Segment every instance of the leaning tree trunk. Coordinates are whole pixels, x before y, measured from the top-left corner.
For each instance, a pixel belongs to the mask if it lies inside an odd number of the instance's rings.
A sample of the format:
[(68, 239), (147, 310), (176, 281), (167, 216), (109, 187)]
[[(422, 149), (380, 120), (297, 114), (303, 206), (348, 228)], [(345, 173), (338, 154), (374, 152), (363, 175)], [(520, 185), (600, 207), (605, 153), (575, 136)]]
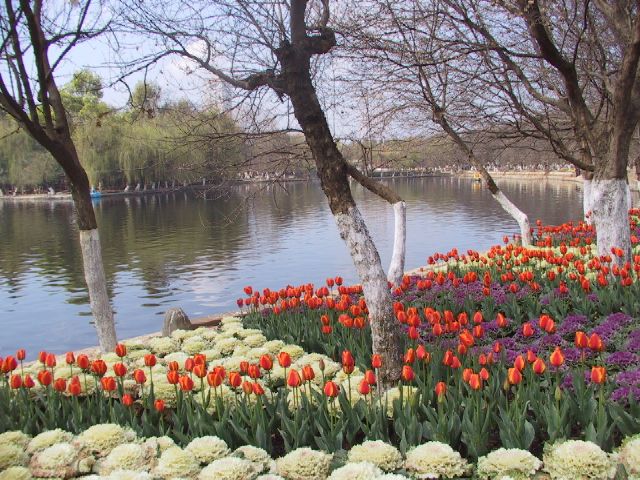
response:
[(584, 171), (582, 172), (583, 182), (583, 214), (585, 223), (589, 225), (593, 224), (593, 201), (592, 188), (593, 172)]
[(404, 275), (406, 252), (406, 205), (402, 198), (395, 192), (381, 183), (374, 180), (365, 175), (352, 165), (348, 165), (348, 173), (360, 184), (392, 205), (394, 210), (394, 241), (392, 257), (387, 275), (388, 281), (397, 286), (401, 284)]
[[(113, 312), (111, 307), (103, 264), (100, 240), (93, 206), (91, 201), (89, 181), (85, 172), (80, 165), (73, 147), (68, 147), (66, 154), (75, 158), (71, 163), (79, 167), (72, 172), (66, 172), (70, 177), (72, 196), (76, 210), (84, 272), (99, 345), (103, 352), (113, 351), (117, 342)], [(66, 166), (70, 162), (64, 162)]]
[(397, 384), (402, 368), (401, 332), (393, 311), (391, 294), (378, 252), (360, 212), (353, 199), (348, 182), (348, 166), (338, 149), (334, 141), (323, 111), (319, 103), (310, 75), (309, 55), (293, 48), (281, 53), (280, 58), (283, 68), (283, 78), (286, 84), (284, 88), (291, 100), (295, 116), (303, 131), (307, 142), (313, 154), (322, 188), (327, 198), (341, 237), (346, 244), (361, 282), (369, 314), (369, 319), (371, 327), (373, 352), (382, 355), (383, 365), (379, 372), (379, 381), (384, 389)]

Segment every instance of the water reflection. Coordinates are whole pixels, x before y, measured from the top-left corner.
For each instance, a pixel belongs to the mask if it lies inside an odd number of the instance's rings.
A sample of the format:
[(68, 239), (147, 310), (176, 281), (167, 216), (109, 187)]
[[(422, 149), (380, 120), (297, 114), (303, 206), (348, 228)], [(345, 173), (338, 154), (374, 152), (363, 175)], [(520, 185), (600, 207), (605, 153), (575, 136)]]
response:
[[(210, 194), (208, 200), (181, 193), (112, 199), (105, 198), (95, 204), (103, 244), (106, 275), (117, 316), (119, 334), (123, 337), (159, 330), (163, 312), (170, 306), (182, 306), (191, 317), (232, 309), (244, 285), (279, 287), (287, 283), (322, 282), (328, 276), (339, 274), (353, 282), (356, 274), (335, 226), (322, 191), (316, 183), (295, 183), (280, 187), (239, 186), (221, 194)], [(0, 201), (0, 323), (3, 333), (0, 339), (0, 355), (5, 355), (20, 345), (31, 351), (46, 349), (59, 352), (95, 344), (95, 333), (88, 320), (89, 312), (72, 207), (69, 203), (12, 204)], [(516, 233), (517, 227), (485, 190), (468, 179), (436, 178), (389, 180), (390, 185), (408, 202), (408, 268), (424, 264), (426, 257), (436, 251), (444, 251), (454, 247), (484, 249), (497, 242), (506, 233)], [(539, 218), (548, 223), (558, 223), (581, 217), (581, 194), (577, 185), (569, 182), (529, 182), (501, 181), (506, 193), (534, 219)], [(390, 259), (393, 237), (393, 212), (388, 205), (354, 184), (354, 193), (378, 246), (385, 266)]]

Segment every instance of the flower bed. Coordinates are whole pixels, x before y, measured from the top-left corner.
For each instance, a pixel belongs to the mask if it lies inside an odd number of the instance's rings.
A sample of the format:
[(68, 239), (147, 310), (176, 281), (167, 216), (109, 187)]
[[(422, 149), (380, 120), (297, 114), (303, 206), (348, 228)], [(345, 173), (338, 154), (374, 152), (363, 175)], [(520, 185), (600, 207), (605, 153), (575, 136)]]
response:
[[(248, 286), (239, 303), (248, 310), (243, 318), (226, 317), (219, 328), (184, 331), (142, 342), (123, 342), (115, 351), (95, 359), (69, 353), (62, 359), (41, 351), (37, 362), (24, 366), (24, 351), (1, 361), (0, 411), (13, 413), (0, 416), (0, 432), (20, 429), (34, 436), (44, 431), (60, 445), (53, 453), (68, 465), (62, 478), (99, 473), (104, 478), (116, 478), (104, 471), (103, 446), (86, 451), (71, 446), (97, 423), (125, 426), (121, 443), (137, 445), (116, 450), (146, 473), (117, 478), (177, 478), (161, 470), (171, 463), (182, 465), (184, 478), (252, 478), (271, 470), (286, 478), (376, 478), (385, 472), (419, 479), (476, 475), (480, 478), (530, 478), (541, 466), (554, 478), (566, 478), (571, 458), (582, 465), (574, 478), (608, 478), (618, 468), (633, 477), (640, 433), (640, 368), (639, 285), (640, 255), (634, 246), (634, 263), (616, 264), (617, 249), (604, 258), (595, 256), (591, 229), (581, 224), (537, 228), (537, 247), (527, 249), (511, 244), (493, 247), (485, 256), (471, 250), (462, 256), (456, 250), (429, 258), (430, 268), (419, 275), (406, 276), (400, 286), (393, 287), (394, 311), (406, 334), (404, 365), (399, 385), (379, 395), (375, 377), (383, 359), (372, 355), (366, 305), (359, 286), (343, 286), (340, 278), (329, 279), (324, 287), (309, 285), (257, 292)], [(0, 460), (10, 458), (39, 477), (39, 456), (14, 436)], [(231, 450), (260, 448), (281, 459), (261, 471)], [(164, 448), (142, 439), (169, 438), (178, 445), (162, 458)], [(307, 468), (309, 476), (293, 468), (297, 461)], [(18, 467), (7, 478), (23, 478)], [(621, 455), (609, 454), (621, 445), (626, 447)], [(308, 470), (319, 469), (315, 477)]]

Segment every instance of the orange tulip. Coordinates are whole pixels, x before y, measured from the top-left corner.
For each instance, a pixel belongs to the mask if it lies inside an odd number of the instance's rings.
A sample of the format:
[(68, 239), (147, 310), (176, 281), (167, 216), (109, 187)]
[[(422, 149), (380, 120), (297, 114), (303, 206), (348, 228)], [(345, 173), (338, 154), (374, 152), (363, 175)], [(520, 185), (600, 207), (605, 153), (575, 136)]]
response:
[(527, 362), (531, 364), (532, 364), (536, 361), (537, 357), (535, 353), (531, 350), (528, 350), (527, 353)]
[(22, 377), (18, 374), (12, 374), (10, 378), (10, 387), (13, 389), (18, 389), (22, 387)]
[(602, 340), (598, 334), (594, 333), (589, 337), (588, 346), (588, 348), (594, 351), (601, 352), (604, 350), (604, 345)]
[(413, 369), (408, 365), (404, 365), (402, 369), (401, 377), (403, 381), (407, 382), (411, 382), (415, 377), (415, 375)]
[(482, 384), (479, 374), (472, 374), (470, 378), (468, 383), (473, 390), (478, 390), (481, 388)]
[(582, 331), (576, 331), (575, 336), (575, 338), (574, 342), (576, 347), (580, 349), (584, 349), (588, 347), (588, 344), (589, 340), (586, 334)]
[(465, 368), (463, 371), (462, 377), (464, 382), (469, 382), (469, 380), (472, 374), (474, 373), (472, 369), (470, 368)]
[(496, 319), (496, 323), (499, 328), (504, 328), (508, 326), (508, 322), (506, 318), (503, 313), (498, 313)]
[(564, 362), (565, 358), (560, 347), (556, 347), (554, 351), (551, 355), (550, 358), (550, 362), (553, 366), (557, 368), (561, 366)]
[(206, 366), (201, 364), (199, 365), (194, 365), (192, 372), (197, 378), (204, 378), (207, 374)]
[(57, 360), (55, 355), (51, 353), (48, 353), (46, 357), (45, 363), (47, 367), (52, 368), (56, 366), (57, 364)]
[(261, 378), (261, 373), (260, 368), (258, 365), (252, 364), (254, 365), (250, 365), (247, 372), (248, 372), (249, 377), (255, 380), (259, 378)]
[(213, 371), (208, 373), (207, 374), (207, 382), (210, 387), (216, 388), (222, 384), (224, 379), (224, 378), (219, 371)]
[(177, 370), (169, 370), (167, 373), (167, 380), (169, 384), (176, 385), (179, 383), (179, 378), (180, 376)]
[(229, 382), (230, 386), (234, 388), (238, 388), (241, 384), (242, 383), (242, 379), (241, 375), (237, 372), (232, 372), (230, 373), (229, 374)]
[(413, 348), (409, 348), (404, 355), (403, 360), (404, 364), (410, 364), (414, 362), (416, 357), (415, 352)]
[(148, 354), (144, 355), (144, 362), (145, 366), (150, 367), (152, 367), (156, 365), (157, 361), (155, 355), (151, 354)]
[(480, 324), (484, 321), (482, 313), (480, 311), (476, 311), (473, 317), (473, 320), (474, 324)]
[(310, 381), (314, 379), (315, 377), (315, 373), (311, 365), (304, 365), (302, 369), (302, 377), (303, 381)]
[(122, 401), (121, 399), (122, 404), (128, 407), (132, 406), (134, 402), (133, 397), (129, 394), (124, 394), (122, 397)]
[(91, 362), (91, 369), (94, 374), (100, 377), (104, 376), (106, 374), (107, 368), (106, 363), (102, 360), (98, 359)]
[(487, 369), (486, 368), (482, 368), (479, 373), (480, 377), (483, 381), (487, 381), (489, 379), (490, 375)]
[(517, 368), (513, 367), (515, 368), (509, 368), (508, 371), (508, 380), (510, 384), (515, 385), (519, 384), (522, 380), (522, 376), (520, 372)]
[(375, 385), (377, 381), (376, 378), (375, 374), (373, 370), (367, 370), (365, 373), (364, 378), (370, 386), (371, 385)]
[(106, 376), (101, 378), (101, 384), (104, 391), (109, 392), (116, 390), (116, 383), (114, 377), (106, 377)]
[(157, 412), (162, 413), (165, 409), (165, 402), (161, 399), (157, 399), (154, 403), (154, 407)]
[(292, 369), (288, 372), (287, 383), (288, 387), (296, 388), (300, 386), (302, 381), (300, 376), (296, 369)]
[(518, 369), (521, 373), (524, 369), (526, 364), (523, 356), (522, 355), (518, 355), (514, 361), (514, 368)]
[(121, 377), (125, 376), (127, 371), (127, 370), (126, 366), (122, 363), (117, 363), (113, 365), (113, 369), (116, 376)]
[(122, 358), (126, 356), (127, 354), (127, 349), (125, 345), (120, 343), (118, 343), (115, 348), (115, 352), (118, 357)]
[(180, 387), (182, 391), (188, 392), (192, 391), (194, 387), (194, 383), (190, 376), (186, 375), (180, 377), (179, 381)]
[(532, 366), (533, 372), (539, 375), (540, 375), (544, 373), (546, 369), (546, 365), (544, 361), (540, 358), (537, 358), (534, 362)]
[(133, 377), (137, 384), (144, 384), (146, 381), (146, 376), (144, 371), (140, 369), (136, 369), (133, 373)]
[(53, 386), (54, 390), (61, 393), (65, 391), (67, 386), (66, 381), (64, 378), (59, 378), (54, 381)]
[(525, 322), (522, 326), (522, 333), (524, 337), (529, 337), (535, 334), (533, 328), (529, 322)]
[(446, 393), (447, 387), (445, 383), (446, 382), (441, 381), (436, 384), (434, 391), (435, 389), (436, 396), (440, 397), (444, 395)]
[(76, 358), (76, 362), (79, 368), (83, 370), (88, 370), (90, 366), (90, 361), (87, 355), (83, 354), (81, 354)]
[(597, 384), (603, 384), (606, 380), (606, 371), (605, 367), (600, 366), (593, 366), (591, 372), (591, 382)]
[(265, 394), (265, 391), (261, 384), (257, 383), (259, 382), (254, 382), (252, 385), (252, 390), (254, 395), (260, 396)]
[(278, 355), (278, 362), (281, 367), (286, 368), (290, 367), (291, 363), (291, 359), (290, 355), (286, 352), (280, 352)]
[(333, 398), (338, 396), (339, 392), (339, 388), (335, 382), (331, 381), (327, 381), (323, 389), (324, 392), (326, 396)]
[(42, 385), (46, 387), (50, 385), (52, 382), (52, 375), (50, 371), (48, 370), (42, 370), (38, 372), (37, 376), (38, 382)]
[(365, 396), (369, 394), (371, 390), (369, 383), (364, 378), (359, 384), (358, 390), (360, 394), (365, 395)]
[(271, 355), (266, 354), (261, 356), (260, 361), (260, 365), (264, 370), (269, 371), (273, 368), (273, 360), (271, 356)]

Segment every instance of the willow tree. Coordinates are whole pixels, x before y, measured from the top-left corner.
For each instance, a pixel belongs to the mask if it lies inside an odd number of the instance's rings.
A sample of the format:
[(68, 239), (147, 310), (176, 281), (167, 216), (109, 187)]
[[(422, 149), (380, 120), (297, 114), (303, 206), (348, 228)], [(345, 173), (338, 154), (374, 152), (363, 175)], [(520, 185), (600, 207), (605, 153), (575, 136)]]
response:
[[(0, 14), (0, 107), (18, 122), (55, 160), (62, 168), (70, 183), (79, 231), (85, 277), (100, 346), (104, 351), (112, 350), (117, 342), (112, 309), (108, 295), (96, 218), (90, 196), (90, 187), (87, 175), (80, 162), (73, 140), (61, 94), (55, 80), (55, 71), (68, 53), (79, 43), (100, 33), (101, 29), (93, 21), (92, 2), (58, 2), (46, 3), (41, 0), (6, 0)], [(56, 56), (51, 55), (51, 50), (57, 52)]]
[(253, 93), (269, 91), (281, 99), (287, 99), (313, 155), (319, 179), (340, 234), (350, 253), (360, 279), (368, 306), (374, 352), (384, 356), (384, 364), (380, 374), (382, 384), (391, 385), (399, 379), (402, 359), (400, 329), (393, 312), (391, 295), (378, 252), (350, 189), (349, 176), (357, 173), (347, 164), (335, 142), (317, 93), (313, 78), (314, 64), (336, 46), (336, 35), (330, 24), (331, 14), (329, 0), (316, 1), (298, 0), (269, 2), (242, 0), (195, 0), (187, 4), (158, 0), (142, 2), (124, 2), (123, 12), (136, 31), (142, 30), (153, 35), (157, 41), (163, 43), (164, 51), (152, 54), (148, 60), (155, 61), (165, 55), (178, 55), (191, 61), (194, 67), (233, 87), (238, 91)]
[(536, 135), (547, 140), (556, 153), (585, 172), (585, 210), (591, 210), (597, 233), (598, 250), (601, 255), (610, 254), (613, 247), (621, 248), (625, 254), (621, 261), (629, 260), (631, 251), (628, 212), (630, 196), (627, 175), (631, 139), (640, 119), (640, 82), (638, 68), (640, 57), (640, 0), (561, 0), (555, 1), (527, 0), (441, 0), (450, 10), (450, 17), (455, 21), (457, 34), (484, 56), (485, 62), (494, 68), (494, 77), (485, 87), (486, 92), (504, 101), (513, 124), (526, 135)]

